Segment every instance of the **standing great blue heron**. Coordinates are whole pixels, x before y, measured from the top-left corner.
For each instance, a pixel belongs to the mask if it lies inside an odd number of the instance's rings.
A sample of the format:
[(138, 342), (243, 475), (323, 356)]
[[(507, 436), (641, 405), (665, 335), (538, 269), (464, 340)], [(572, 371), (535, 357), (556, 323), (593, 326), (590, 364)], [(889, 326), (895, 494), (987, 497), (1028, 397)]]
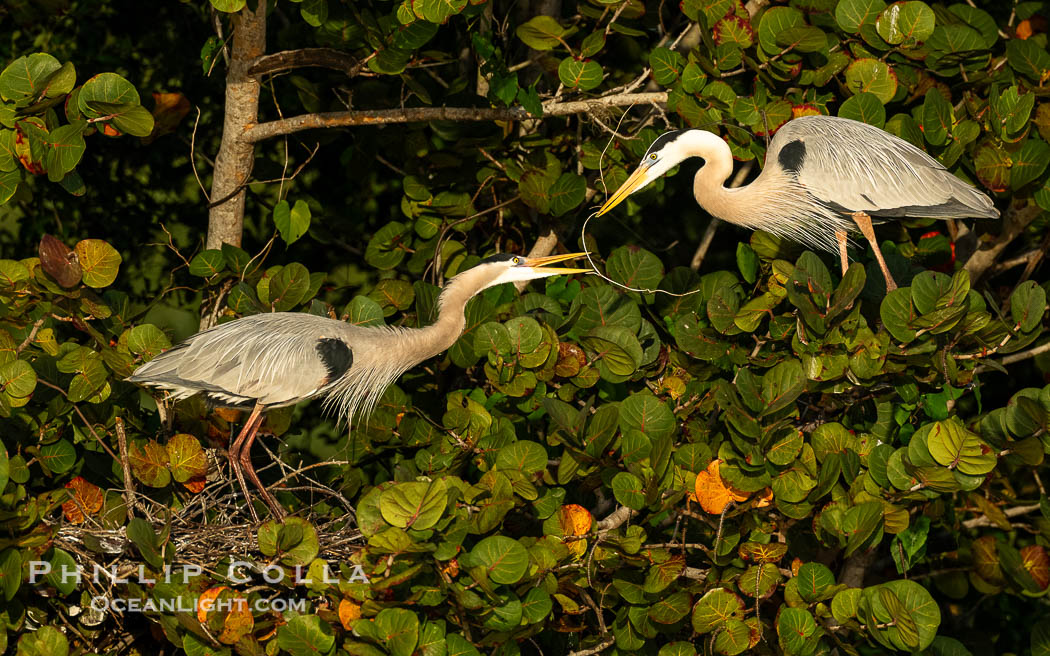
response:
[(169, 390), (173, 399), (184, 399), (201, 392), (217, 406), (253, 409), (229, 451), (229, 459), (254, 520), (258, 520), (245, 483), (244, 470), (276, 517), (286, 514), (261, 483), (250, 461), (250, 450), (266, 410), (293, 405), (318, 396), (325, 396), (325, 408), (335, 408), (343, 421), (369, 414), (388, 386), (411, 367), (449, 348), (465, 331), (465, 304), (482, 290), (501, 283), (527, 281), (561, 274), (590, 273), (590, 269), (555, 268), (547, 265), (583, 256), (584, 252), (535, 258), (505, 254), (495, 255), (449, 280), (439, 296), (437, 321), (425, 328), (364, 327), (310, 314), (285, 312), (251, 315), (199, 332), (137, 368), (128, 381)]
[(752, 183), (740, 188), (723, 187), (734, 166), (729, 145), (716, 134), (698, 129), (671, 131), (655, 139), (637, 169), (604, 204), (596, 216), (601, 216), (687, 158), (702, 157), (705, 161), (693, 180), (696, 201), (716, 218), (751, 229), (759, 229), (833, 253), (838, 249), (843, 271), (848, 267), (847, 248), (850, 216), (872, 247), (889, 291), (897, 288), (875, 239), (871, 218), (930, 217), (944, 219), (975, 217), (996, 218), (1000, 215), (989, 197), (947, 171), (941, 163), (906, 141), (873, 126), (848, 119), (825, 116), (805, 116), (787, 122), (777, 132), (768, 147), (763, 171)]

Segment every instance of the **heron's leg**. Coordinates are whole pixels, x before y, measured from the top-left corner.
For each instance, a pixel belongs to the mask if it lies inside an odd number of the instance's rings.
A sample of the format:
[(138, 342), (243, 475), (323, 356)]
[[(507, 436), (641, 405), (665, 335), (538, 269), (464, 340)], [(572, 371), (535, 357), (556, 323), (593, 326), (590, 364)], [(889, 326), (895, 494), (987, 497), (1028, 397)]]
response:
[(246, 484), (242, 467), (243, 460), (241, 454), (246, 442), (249, 444), (262, 420), (262, 413), (264, 408), (263, 404), (256, 404), (237, 437), (232, 443), (228, 455), (228, 459), (240, 486), (250, 513), (255, 523), (259, 521)]
[(258, 477), (250, 458), (250, 449), (253, 442), (258, 433), (258, 429), (262, 420), (261, 414), (254, 428), (244, 443), (239, 454), (240, 463), (249, 478), (259, 491), (263, 499), (269, 508), (274, 517), (278, 519), (283, 519), (287, 514), (277, 501), (270, 494)]
[(893, 279), (876, 240), (870, 217), (866, 212), (854, 212), (852, 217), (864, 236), (868, 241), (873, 249), (876, 259), (885, 278), (886, 288), (887, 293), (897, 289), (897, 285)]
[(840, 257), (841, 271), (842, 275), (845, 275), (849, 266), (849, 262), (847, 250), (848, 244), (848, 235), (846, 231), (842, 230), (836, 230), (835, 235), (838, 245)]

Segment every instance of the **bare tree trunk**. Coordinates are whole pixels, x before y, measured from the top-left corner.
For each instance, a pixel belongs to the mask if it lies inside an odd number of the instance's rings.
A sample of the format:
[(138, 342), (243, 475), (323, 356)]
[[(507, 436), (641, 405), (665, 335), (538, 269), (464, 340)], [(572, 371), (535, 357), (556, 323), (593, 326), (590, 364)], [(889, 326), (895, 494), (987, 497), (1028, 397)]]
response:
[(215, 161), (206, 249), (218, 249), (224, 243), (241, 246), (245, 200), (245, 185), (251, 173), (254, 157), (254, 144), (242, 138), (246, 129), (257, 122), (260, 88), (258, 79), (249, 75), (248, 70), (255, 59), (263, 55), (266, 49), (266, 1), (260, 0), (255, 11), (246, 8), (233, 16), (233, 33), (232, 48), (226, 80), (225, 115), (221, 144)]

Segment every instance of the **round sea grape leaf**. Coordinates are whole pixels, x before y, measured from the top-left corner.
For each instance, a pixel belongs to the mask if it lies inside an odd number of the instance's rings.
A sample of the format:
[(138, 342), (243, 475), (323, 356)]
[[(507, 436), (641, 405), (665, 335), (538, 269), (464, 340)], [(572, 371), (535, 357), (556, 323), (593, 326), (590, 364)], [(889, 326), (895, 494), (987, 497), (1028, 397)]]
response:
[(551, 16), (540, 15), (532, 18), (516, 28), (515, 32), (518, 38), (531, 48), (540, 51), (549, 50), (557, 46), (567, 31)]
[(590, 359), (596, 363), (603, 377), (611, 382), (620, 382), (634, 373), (642, 361), (643, 351), (638, 339), (625, 328), (618, 326), (598, 326), (589, 331), (579, 342), (595, 355)]
[(723, 46), (734, 49), (738, 52), (751, 46), (754, 41), (754, 30), (750, 21), (732, 13), (725, 15), (714, 24), (711, 29), (713, 39), (721, 51)]
[(886, 6), (884, 0), (842, 0), (835, 6), (835, 19), (840, 28), (849, 33), (856, 34), (860, 32), (862, 27), (875, 24), (878, 18)]
[(478, 327), (473, 343), (473, 347), (477, 356), (482, 357), (491, 352), (507, 359), (511, 358), (515, 352), (514, 346), (512, 344), (509, 331), (505, 325), (497, 322), (487, 322)]
[(777, 364), (763, 376), (761, 395), (766, 404), (761, 412), (761, 416), (766, 416), (790, 405), (805, 391), (807, 381), (800, 361), (793, 359), (787, 359)]
[[(140, 137), (148, 137), (154, 130), (154, 116), (137, 102), (124, 102), (120, 103), (97, 101), (88, 101), (88, 106), (100, 118), (104, 118), (107, 124), (111, 124), (123, 134)], [(82, 124), (80, 131), (84, 130)]]
[(270, 281), (268, 291), (269, 302), (276, 311), (289, 311), (304, 300), (310, 288), (310, 274), (306, 267), (297, 262), (291, 262), (276, 273)]
[(525, 440), (519, 440), (503, 447), (497, 452), (495, 470), (511, 470), (518, 471), (527, 476), (532, 475), (547, 468), (548, 456), (546, 449), (539, 443)]
[(691, 595), (684, 591), (678, 591), (662, 597), (651, 604), (648, 610), (649, 619), (656, 623), (665, 625), (677, 623), (690, 612), (691, 600)]
[(375, 628), (384, 639), (384, 649), (392, 656), (410, 656), (415, 652), (420, 640), (420, 632), (419, 619), (415, 613), (405, 609), (395, 608), (385, 608), (379, 612), (375, 619)]
[(617, 502), (634, 510), (641, 510), (645, 505), (644, 483), (638, 477), (628, 472), (619, 472), (613, 478), (611, 485)]
[[(915, 581), (900, 579), (863, 589), (863, 600), (868, 604), (876, 617), (885, 617), (885, 622), (895, 622), (906, 613), (910, 618), (917, 633), (917, 646), (910, 646), (904, 641), (900, 631), (896, 626), (887, 627), (888, 636), (894, 645), (903, 650), (925, 650), (933, 641), (942, 620), (938, 604), (926, 589)], [(883, 595), (879, 595), (882, 589), (892, 593), (901, 606), (893, 609), (898, 611), (896, 615), (886, 606)]]
[(714, 588), (706, 593), (698, 600), (693, 609), (691, 621), (693, 629), (698, 633), (703, 634), (720, 627), (729, 620), (743, 617), (745, 610), (745, 605), (742, 599), (726, 588)]
[[(544, 343), (544, 331), (536, 320), (530, 317), (519, 316), (509, 320), (505, 324), (510, 345), (509, 354), (520, 358), (537, 352)], [(547, 353), (543, 353), (543, 358), (545, 361)]]
[(165, 446), (171, 473), (176, 482), (185, 482), (191, 479), (204, 477), (207, 472), (208, 461), (198, 439), (191, 434), (179, 433), (172, 437)]
[(912, 280), (911, 289), (911, 299), (920, 314), (926, 314), (931, 312), (937, 307), (939, 299), (950, 291), (951, 285), (951, 278), (943, 273), (928, 271), (922, 271)]
[(52, 473), (57, 474), (65, 473), (71, 469), (76, 462), (76, 450), (72, 443), (63, 438), (55, 442), (42, 446), (39, 452), (39, 461), (47, 467)]
[(845, 100), (839, 107), (838, 116), (870, 124), (881, 128), (885, 124), (886, 116), (886, 110), (879, 98), (873, 93), (862, 91)]
[(985, 187), (993, 191), (1004, 191), (1010, 187), (1011, 179), (1011, 173), (1010, 168), (1012, 161), (1008, 153), (991, 140), (987, 140), (978, 145), (974, 153), (974, 163), (977, 177)]
[(1041, 177), (1050, 163), (1050, 145), (1036, 136), (1032, 135), (1023, 142), (1020, 149), (1013, 155), (1010, 173), (1010, 184), (1012, 189), (1019, 189)]
[(311, 220), (311, 212), (307, 203), (300, 199), (295, 202), (294, 206), (290, 205), (287, 200), (281, 200), (275, 206), (273, 212), (274, 223), (282, 239), (288, 245), (292, 244), (308, 231)]
[(573, 172), (566, 172), (561, 174), (548, 191), (550, 213), (555, 216), (561, 216), (577, 207), (586, 199), (586, 181), (584, 177)]
[(384, 316), (382, 308), (377, 302), (366, 296), (355, 296), (347, 306), (342, 310), (348, 324), (358, 326), (379, 326), (384, 325)]
[(831, 609), (833, 617), (841, 624), (843, 624), (856, 616), (857, 610), (862, 594), (862, 589), (858, 588), (847, 588), (836, 593), (832, 600)]
[(428, 482), (418, 481), (400, 483), (384, 490), (380, 499), (380, 510), (384, 519), (390, 524), (399, 528), (408, 528), (423, 530), (433, 527), (440, 519), (448, 503), (447, 485), (444, 479), (440, 478)]
[(1010, 298), (1010, 305), (1011, 317), (1018, 326), (1021, 332), (1030, 332), (1040, 325), (1047, 306), (1047, 299), (1045, 290), (1036, 282), (1030, 280), (1022, 283), (1015, 289)]
[[(83, 121), (77, 121), (70, 124), (59, 126), (48, 134), (48, 148), (44, 160), (50, 179), (57, 180), (74, 169), (80, 161), (86, 149), (83, 133), (87, 124)], [(141, 111), (147, 111), (140, 107)]]
[(778, 636), (786, 652), (790, 654), (796, 654), (803, 653), (808, 638), (816, 632), (816, 624), (812, 615), (808, 610), (800, 608), (792, 608), (784, 606), (779, 611), (776, 622)]
[(522, 601), (522, 614), (525, 620), (531, 624), (539, 624), (548, 618), (553, 608), (553, 601), (549, 593), (543, 587), (531, 588)]
[(189, 272), (193, 275), (207, 278), (222, 272), (226, 268), (227, 262), (220, 249), (208, 249), (198, 253), (191, 259), (189, 267)]
[(676, 428), (676, 421), (674, 415), (665, 403), (649, 392), (642, 392), (633, 394), (619, 404), (619, 423), (622, 431), (636, 430), (645, 434), (653, 440), (673, 435)]
[(326, 654), (331, 651), (335, 643), (335, 638), (330, 623), (322, 621), (318, 615), (293, 615), (288, 621), (277, 629), (277, 645), (288, 652), (293, 656), (315, 656), (319, 654)]
[(649, 56), (649, 61), (653, 78), (659, 85), (668, 86), (675, 82), (683, 72), (686, 65), (685, 58), (678, 52), (665, 47), (653, 48)]
[(246, 0), (210, 0), (210, 4), (217, 10), (226, 13), (234, 13), (239, 11), (246, 6)]
[(751, 566), (743, 572), (738, 580), (739, 589), (746, 595), (759, 599), (766, 599), (775, 592), (782, 579), (778, 567), (773, 563), (767, 562)]
[(529, 560), (528, 551), (518, 541), (506, 536), (494, 535), (481, 540), (470, 553), (471, 561), (485, 568), (489, 577), (493, 582), (501, 584), (514, 584), (521, 580), (528, 568)]
[(826, 51), (828, 47), (827, 35), (819, 28), (807, 24), (786, 29), (776, 35), (776, 44), (782, 48), (791, 48), (799, 52), (809, 53)]
[(627, 286), (644, 289), (654, 289), (659, 285), (664, 275), (663, 265), (659, 258), (649, 251), (633, 246), (622, 246), (613, 251), (606, 262), (606, 273), (613, 279)]
[(288, 517), (280, 522), (271, 520), (263, 523), (258, 529), (257, 536), (260, 552), (271, 557), (278, 556), (283, 564), (290, 566), (301, 566), (309, 564), (317, 556), (319, 545), (316, 530), (310, 523), (303, 519), (295, 517)]
[(714, 645), (715, 651), (726, 656), (734, 656), (747, 650), (750, 644), (751, 630), (746, 622), (736, 619), (730, 619), (725, 624), (720, 632), (715, 636)]
[(831, 570), (821, 563), (807, 562), (800, 567), (795, 577), (797, 581), (798, 591), (804, 600), (810, 603), (824, 599), (828, 589), (835, 584), (835, 578)]
[(880, 307), (880, 316), (886, 328), (895, 339), (903, 343), (907, 343), (916, 338), (916, 330), (911, 327), (912, 323), (917, 319), (918, 313), (912, 304), (912, 293), (910, 288), (901, 288), (890, 292), (884, 298)]
[(771, 485), (774, 497), (778, 500), (789, 503), (799, 503), (806, 498), (810, 490), (816, 487), (817, 481), (796, 466), (780, 474), (772, 479)]
[(943, 145), (947, 142), (949, 134), (951, 134), (954, 121), (952, 107), (950, 103), (938, 89), (932, 89), (925, 96), (921, 113), (923, 134), (927, 142), (933, 145)]
[(610, 285), (600, 284), (584, 288), (573, 301), (572, 313), (580, 309), (580, 314), (574, 325), (578, 332), (585, 332), (597, 326), (621, 326), (636, 335), (641, 326), (641, 312), (637, 304), (626, 295), (618, 293)]
[(897, 76), (891, 67), (886, 63), (877, 59), (869, 58), (855, 60), (847, 69), (845, 75), (847, 88), (855, 94), (864, 93), (871, 93), (883, 104), (892, 100), (897, 90)]
[(1006, 49), (1007, 61), (1012, 69), (1029, 78), (1037, 81), (1045, 79), (1045, 75), (1050, 69), (1050, 53), (1047, 52), (1046, 48), (1031, 40), (1009, 39), (1006, 43)]
[(74, 248), (83, 272), (82, 281), (88, 286), (94, 288), (102, 288), (112, 284), (116, 278), (122, 259), (120, 253), (105, 241), (97, 239), (84, 239), (77, 243)]
[(13, 399), (20, 399), (30, 396), (36, 386), (38, 378), (35, 370), (26, 360), (16, 359), (0, 365), (0, 390), (9, 397)]
[(929, 432), (927, 443), (931, 455), (940, 464), (959, 471), (964, 474), (976, 476), (986, 474), (994, 469), (997, 461), (996, 452), (975, 434), (966, 429), (958, 418), (952, 417), (946, 420), (935, 422)]
[(54, 627), (45, 625), (41, 627), (36, 631), (24, 633), (19, 639), (17, 645), (17, 656), (69, 656), (69, 646), (68, 641), (64, 634)]
[(696, 656), (697, 652), (695, 647), (691, 642), (678, 641), (663, 645), (660, 649), (657, 656)]
[(26, 281), (30, 278), (30, 272), (28, 268), (20, 262), (14, 260), (0, 259), (0, 285), (8, 287), (14, 287), (19, 283)]
[(45, 90), (48, 78), (63, 67), (60, 62), (50, 54), (44, 53), (36, 53), (26, 56), (20, 57), (11, 62), (0, 74), (0, 95), (6, 100), (15, 102), (32, 99)]
[(777, 44), (777, 38), (780, 33), (790, 29), (806, 26), (805, 17), (802, 11), (793, 7), (781, 6), (774, 6), (762, 13), (757, 29), (759, 42), (764, 52), (769, 55), (778, 55), (785, 47)]
[(605, 30), (598, 30), (593, 32), (583, 39), (580, 48), (580, 54), (584, 57), (591, 57), (597, 54), (605, 47), (606, 39)]
[(932, 9), (923, 2), (919, 1), (894, 2), (881, 13), (876, 21), (876, 29), (880, 37), (889, 44), (894, 45), (905, 43), (910, 45), (919, 42), (923, 42), (932, 35), (935, 27), (935, 15)]
[(558, 68), (559, 79), (567, 88), (578, 88), (585, 91), (593, 89), (601, 84), (604, 73), (600, 64), (592, 60), (578, 60), (573, 57), (564, 58)]
[(5, 601), (12, 600), (21, 584), (22, 575), (21, 577), (22, 559), (20, 553), (17, 549), (9, 547), (0, 552), (0, 588), (2, 588)]
[(53, 548), (51, 557), (49, 559), (51, 570), (43, 579), (63, 596), (68, 595), (77, 588), (77, 578), (73, 576), (73, 572), (78, 572), (79, 565), (69, 553), (59, 548)]
[(166, 449), (155, 441), (151, 440), (147, 442), (132, 442), (129, 446), (128, 455), (131, 469), (137, 479), (148, 486), (158, 488), (167, 486), (171, 479), (171, 473), (168, 467), (169, 462)]
[(80, 89), (77, 100), (81, 113), (91, 118), (97, 118), (104, 114), (91, 108), (91, 103), (97, 102), (123, 104), (141, 104), (139, 94), (133, 85), (120, 75), (108, 72), (91, 77)]
[(773, 464), (779, 466), (786, 466), (795, 460), (802, 448), (803, 444), (803, 436), (801, 431), (791, 430), (784, 437), (773, 443), (765, 453), (767, 459)]
[(389, 270), (399, 265), (407, 253), (402, 245), (409, 228), (405, 224), (395, 221), (385, 225), (376, 232), (369, 241), (366, 247), (365, 258), (368, 264), (378, 269)]

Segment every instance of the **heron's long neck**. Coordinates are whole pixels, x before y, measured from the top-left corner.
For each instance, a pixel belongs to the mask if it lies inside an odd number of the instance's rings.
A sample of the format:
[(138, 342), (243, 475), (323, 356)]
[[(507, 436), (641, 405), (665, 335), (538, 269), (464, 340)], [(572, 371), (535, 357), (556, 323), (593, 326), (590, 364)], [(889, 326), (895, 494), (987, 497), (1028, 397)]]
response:
[(435, 322), (423, 328), (403, 331), (399, 345), (400, 355), (410, 357), (419, 362), (441, 353), (453, 345), (464, 331), (466, 323), (465, 316), (465, 306), (472, 297), (483, 289), (488, 281), (484, 272), (468, 270), (449, 281), (441, 292), (438, 302), (439, 309), (438, 316)]

